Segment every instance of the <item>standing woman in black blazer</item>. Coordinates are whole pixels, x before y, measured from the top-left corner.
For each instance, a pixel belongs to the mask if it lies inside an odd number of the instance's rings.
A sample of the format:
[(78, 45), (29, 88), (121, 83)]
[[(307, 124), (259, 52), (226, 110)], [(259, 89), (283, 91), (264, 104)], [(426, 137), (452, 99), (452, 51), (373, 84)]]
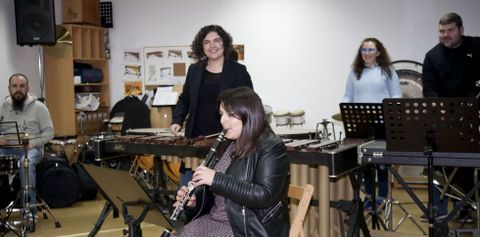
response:
[[(227, 89), (245, 86), (253, 89), (251, 78), (244, 65), (237, 63), (234, 58), (233, 53), (232, 37), (221, 26), (215, 25), (206, 25), (196, 35), (192, 43), (193, 58), (197, 61), (189, 67), (182, 94), (179, 97), (177, 104), (173, 113), (172, 125), (170, 127), (171, 132), (175, 134), (180, 131), (186, 118), (185, 137), (190, 138), (208, 135), (220, 132), (222, 128), (218, 111), (216, 101), (220, 92)], [(182, 175), (181, 184), (185, 184), (185, 181), (189, 181), (190, 175)]]
[(185, 136), (189, 138), (221, 132), (221, 126), (219, 120), (219, 116), (216, 105), (216, 100), (220, 92), (227, 89), (243, 86), (249, 87), (253, 89), (251, 78), (244, 65), (237, 63), (233, 56), (233, 52), (232, 37), (221, 26), (215, 25), (208, 25), (200, 29), (192, 43), (193, 58), (197, 61), (189, 67), (182, 94), (180, 96), (174, 111), (172, 124), (170, 127), (171, 131), (175, 134), (181, 130), (184, 121), (188, 115), (185, 131)]

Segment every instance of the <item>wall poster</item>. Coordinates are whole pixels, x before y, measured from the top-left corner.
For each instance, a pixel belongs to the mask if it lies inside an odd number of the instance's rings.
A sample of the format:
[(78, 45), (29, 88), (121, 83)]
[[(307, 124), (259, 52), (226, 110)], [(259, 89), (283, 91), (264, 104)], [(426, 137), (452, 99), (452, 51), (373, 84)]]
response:
[(145, 65), (144, 70), (145, 74), (144, 81), (145, 85), (171, 85), (184, 83), (188, 68), (194, 61), (190, 56), (191, 54), (191, 50), (190, 46), (159, 46), (157, 47), (145, 47), (143, 51), (144, 65)]
[(142, 49), (125, 49), (123, 55), (123, 62), (124, 70), (123, 74), (124, 88), (124, 96), (131, 95), (143, 95), (143, 88), (142, 84), (143, 80), (142, 69)]

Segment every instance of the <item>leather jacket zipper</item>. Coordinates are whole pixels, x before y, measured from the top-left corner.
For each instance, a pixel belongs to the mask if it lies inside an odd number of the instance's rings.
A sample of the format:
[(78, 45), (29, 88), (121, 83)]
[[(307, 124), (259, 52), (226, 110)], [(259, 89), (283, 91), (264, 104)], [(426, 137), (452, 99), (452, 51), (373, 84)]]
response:
[(245, 206), (242, 206), (242, 213), (244, 221), (244, 226), (245, 236), (249, 237), (248, 236), (247, 230), (246, 217)]
[[(244, 226), (245, 236), (248, 237), (246, 218), (245, 205), (242, 205), (242, 213), (244, 221)], [(249, 181), (249, 168), (250, 158), (251, 157), (247, 158), (246, 180)]]
[(283, 206), (281, 201), (279, 201), (267, 214), (263, 217), (261, 222), (264, 223), (269, 220), (273, 215), (274, 217), (274, 213), (275, 215), (279, 209)]

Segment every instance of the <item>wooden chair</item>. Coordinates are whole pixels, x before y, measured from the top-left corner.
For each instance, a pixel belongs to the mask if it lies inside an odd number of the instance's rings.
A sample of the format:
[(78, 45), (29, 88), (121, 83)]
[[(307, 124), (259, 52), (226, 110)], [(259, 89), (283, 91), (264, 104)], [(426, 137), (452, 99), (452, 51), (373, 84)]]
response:
[[(291, 237), (297, 237), (299, 236), (304, 237), (305, 233), (303, 229), (303, 223), (313, 194), (314, 188), (311, 184), (307, 184), (303, 186), (298, 186), (290, 184), (288, 191), (288, 196), (290, 199), (294, 199), (299, 201), (295, 211), (292, 219), (291, 224), (289, 235)], [(292, 209), (292, 204), (291, 207)]]

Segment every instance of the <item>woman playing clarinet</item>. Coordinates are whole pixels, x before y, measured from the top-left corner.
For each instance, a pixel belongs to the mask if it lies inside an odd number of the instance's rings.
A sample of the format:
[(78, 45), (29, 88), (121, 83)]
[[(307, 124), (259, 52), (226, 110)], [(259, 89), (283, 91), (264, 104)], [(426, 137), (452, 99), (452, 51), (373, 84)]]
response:
[[(286, 154), (286, 149), (281, 139), (275, 136), (267, 121), (261, 99), (252, 89), (245, 87), (225, 90), (218, 96), (218, 101), (221, 125), (225, 131), (225, 141), (220, 147), (217, 162), (210, 168), (200, 165), (194, 172), (192, 182), (197, 189), (186, 204), (185, 214), (193, 220), (173, 235), (181, 236), (288, 236), (290, 226), (287, 193), (289, 182), (289, 160)], [(177, 206), (182, 201), (187, 189), (184, 185), (177, 193)]]

